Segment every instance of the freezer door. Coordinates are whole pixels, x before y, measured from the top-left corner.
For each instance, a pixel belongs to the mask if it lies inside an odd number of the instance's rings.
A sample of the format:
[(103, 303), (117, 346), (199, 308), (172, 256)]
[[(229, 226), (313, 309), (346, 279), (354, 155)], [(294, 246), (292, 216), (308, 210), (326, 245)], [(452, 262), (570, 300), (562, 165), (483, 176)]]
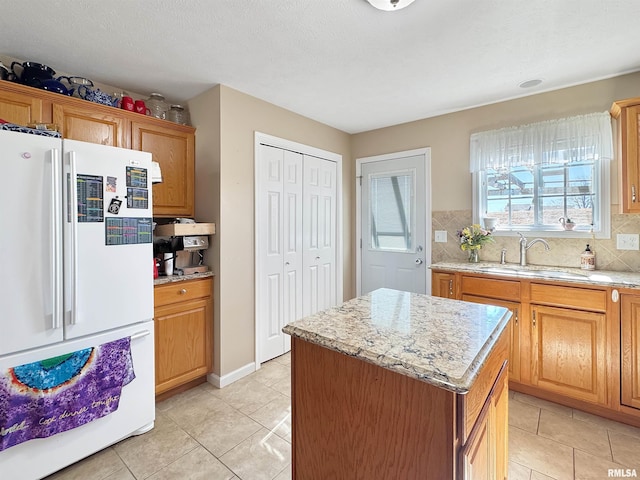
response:
[(0, 357), (7, 354), (59, 342), (63, 339), (62, 318), (62, 294), (61, 169), (60, 140), (16, 132), (0, 131), (0, 146), (2, 150), (2, 186), (0, 190), (0, 223), (2, 230), (0, 237), (1, 265), (4, 277), (3, 285), (0, 289)]
[(66, 187), (65, 193), (65, 339), (75, 338), (151, 319), (153, 315), (153, 277), (151, 157), (148, 153), (74, 141), (63, 140)]
[[(122, 388), (118, 410), (112, 413), (74, 429), (46, 438), (27, 441), (0, 452), (0, 478), (5, 479), (36, 480), (50, 474), (129, 436), (139, 434), (152, 427), (155, 417), (154, 370), (154, 325), (152, 320), (141, 324), (59, 344), (54, 346), (5, 357), (0, 359), (0, 371), (19, 365), (38, 361), (96, 346), (125, 337), (131, 337), (131, 352), (135, 378), (132, 382)], [(88, 472), (84, 478), (97, 478)]]

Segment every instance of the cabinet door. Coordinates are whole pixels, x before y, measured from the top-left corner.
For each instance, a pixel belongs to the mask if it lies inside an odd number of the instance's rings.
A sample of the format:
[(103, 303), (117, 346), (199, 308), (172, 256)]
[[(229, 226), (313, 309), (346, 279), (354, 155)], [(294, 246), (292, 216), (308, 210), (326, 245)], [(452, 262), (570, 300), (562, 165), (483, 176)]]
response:
[(155, 308), (155, 319), (156, 395), (205, 375), (211, 371), (212, 363), (212, 333), (213, 307), (211, 298), (203, 298)]
[(456, 289), (455, 274), (438, 272), (432, 272), (432, 295), (447, 298), (456, 298)]
[(494, 480), (492, 465), (492, 451), (491, 424), (492, 412), (490, 408), (480, 419), (473, 436), (464, 448), (463, 459), (463, 478), (466, 480)]
[(640, 296), (627, 295), (623, 295), (621, 305), (621, 404), (640, 409)]
[(520, 304), (514, 302), (499, 300), (467, 294), (463, 294), (461, 300), (488, 305), (494, 305), (506, 308), (512, 312), (512, 316), (508, 328), (508, 335), (510, 340), (509, 359), (508, 369), (509, 373), (509, 379), (519, 382), (521, 377), (520, 372)]
[(492, 400), (492, 444), (494, 448), (494, 478), (497, 480), (506, 480), (508, 473), (508, 411), (509, 403), (508, 376), (503, 374), (498, 380)]
[(594, 403), (606, 404), (606, 318), (604, 314), (577, 310), (542, 306), (531, 306), (532, 368), (532, 384), (540, 388), (570, 397)]
[[(89, 107), (66, 104), (53, 104), (53, 122), (58, 125), (64, 138), (111, 146), (128, 148), (127, 126), (128, 122), (116, 109), (87, 102)], [(110, 110), (116, 110), (113, 114)]]
[(635, 105), (623, 109), (619, 128), (622, 139), (621, 143), (622, 149), (622, 189), (623, 213), (640, 213), (640, 133), (639, 129), (640, 123), (640, 105)]
[(0, 119), (20, 125), (26, 125), (33, 122), (40, 122), (42, 119), (42, 100), (35, 98), (31, 96), (14, 92), (2, 91), (0, 94)]
[(467, 443), (462, 449), (462, 457), (463, 479), (468, 480), (488, 479), (495, 480), (506, 480), (508, 472), (508, 378), (505, 367), (503, 366), (489, 395), (486, 400), (481, 414)]
[(194, 182), (195, 160), (194, 152), (195, 136), (192, 128), (182, 127), (168, 128), (151, 123), (137, 122), (133, 121), (132, 126), (132, 148), (152, 153), (153, 160), (160, 164), (164, 183), (154, 185), (153, 195), (154, 217), (194, 217)]

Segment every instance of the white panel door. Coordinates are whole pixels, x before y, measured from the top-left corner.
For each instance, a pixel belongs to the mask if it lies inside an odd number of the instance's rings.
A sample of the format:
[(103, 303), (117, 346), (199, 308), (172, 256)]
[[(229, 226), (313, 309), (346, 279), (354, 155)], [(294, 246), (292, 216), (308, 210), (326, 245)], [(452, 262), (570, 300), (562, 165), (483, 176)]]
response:
[(303, 317), (336, 305), (336, 197), (337, 193), (336, 180), (336, 163), (331, 161), (304, 155), (303, 220)]
[(75, 141), (65, 140), (63, 144), (65, 167), (68, 180), (65, 186), (65, 338), (75, 338), (153, 319), (152, 228), (151, 158), (149, 153)]
[(2, 169), (3, 185), (0, 189), (0, 223), (4, 232), (0, 236), (0, 249), (3, 253), (2, 265), (5, 276), (0, 293), (0, 356), (19, 351), (59, 342), (63, 339), (61, 286), (62, 282), (62, 234), (59, 230), (61, 223), (61, 141), (52, 138), (5, 131), (0, 131), (0, 145), (2, 149)]
[(279, 330), (283, 339), (284, 345), (281, 354), (291, 350), (291, 337), (281, 332), (285, 325), (302, 317), (303, 311), (303, 277), (302, 273), (303, 255), (303, 236), (302, 232), (303, 218), (303, 155), (283, 149), (284, 159), (284, 178), (283, 187), (284, 209), (284, 222), (283, 251), (284, 255), (283, 276), (283, 306), (284, 310)]
[(260, 336), (260, 363), (283, 354), (290, 349), (290, 337), (282, 332), (283, 326), (301, 316), (302, 308), (302, 278), (301, 274), (302, 254), (302, 155), (277, 148), (261, 145), (260, 149), (261, 163), (260, 167), (261, 197), (258, 203), (257, 217), (261, 234), (258, 239), (257, 254), (261, 264), (257, 295)]
[(426, 294), (426, 272), (425, 249), (429, 247), (426, 242), (425, 226), (426, 192), (424, 155), (362, 163), (362, 193), (361, 216), (362, 248), (361, 293), (365, 294), (381, 287)]

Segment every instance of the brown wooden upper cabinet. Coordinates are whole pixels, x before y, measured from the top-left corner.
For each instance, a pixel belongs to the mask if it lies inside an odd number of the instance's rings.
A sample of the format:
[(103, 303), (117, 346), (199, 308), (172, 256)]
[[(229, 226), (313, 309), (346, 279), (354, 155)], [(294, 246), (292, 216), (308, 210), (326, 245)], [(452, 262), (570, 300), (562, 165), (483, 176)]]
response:
[(127, 131), (128, 122), (121, 114), (119, 110), (109, 107), (84, 102), (88, 105), (66, 104), (53, 104), (53, 123), (57, 124), (64, 138), (111, 146), (127, 148), (129, 145)]
[(170, 128), (159, 125), (155, 121), (132, 121), (132, 149), (151, 152), (154, 160), (160, 164), (164, 183), (154, 185), (153, 192), (154, 217), (193, 217), (194, 213), (195, 135), (195, 130), (191, 127), (175, 125)]
[(123, 110), (6, 81), (0, 81), (0, 119), (21, 125), (32, 123), (55, 123), (64, 138), (111, 146), (147, 151), (153, 154), (153, 160), (160, 164), (163, 176), (163, 183), (154, 185), (153, 192), (154, 217), (193, 217), (195, 213), (194, 199), (195, 145), (195, 131), (193, 127), (185, 126)]
[(623, 213), (640, 213), (640, 129), (640, 97), (614, 102), (610, 112), (613, 117), (617, 119), (618, 151), (621, 156), (622, 166), (622, 184), (620, 192), (622, 203)]
[(42, 100), (35, 98), (30, 95), (11, 91), (0, 92), (0, 119), (13, 123), (21, 125), (25, 125), (30, 123), (43, 121), (42, 116)]

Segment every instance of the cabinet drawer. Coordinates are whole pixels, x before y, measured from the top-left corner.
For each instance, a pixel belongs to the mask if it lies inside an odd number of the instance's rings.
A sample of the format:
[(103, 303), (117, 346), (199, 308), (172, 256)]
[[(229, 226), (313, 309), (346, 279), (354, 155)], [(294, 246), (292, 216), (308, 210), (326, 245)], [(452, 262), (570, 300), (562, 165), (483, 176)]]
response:
[(499, 279), (464, 276), (462, 278), (462, 294), (466, 293), (481, 296), (509, 300), (520, 301), (520, 281), (515, 281), (503, 280)]
[(209, 278), (172, 283), (163, 285), (159, 285), (154, 288), (154, 303), (155, 307), (206, 297), (212, 295), (212, 279)]
[(580, 287), (559, 286), (531, 283), (530, 292), (531, 303), (573, 308), (596, 311), (605, 312), (607, 307), (607, 290), (591, 289)]

